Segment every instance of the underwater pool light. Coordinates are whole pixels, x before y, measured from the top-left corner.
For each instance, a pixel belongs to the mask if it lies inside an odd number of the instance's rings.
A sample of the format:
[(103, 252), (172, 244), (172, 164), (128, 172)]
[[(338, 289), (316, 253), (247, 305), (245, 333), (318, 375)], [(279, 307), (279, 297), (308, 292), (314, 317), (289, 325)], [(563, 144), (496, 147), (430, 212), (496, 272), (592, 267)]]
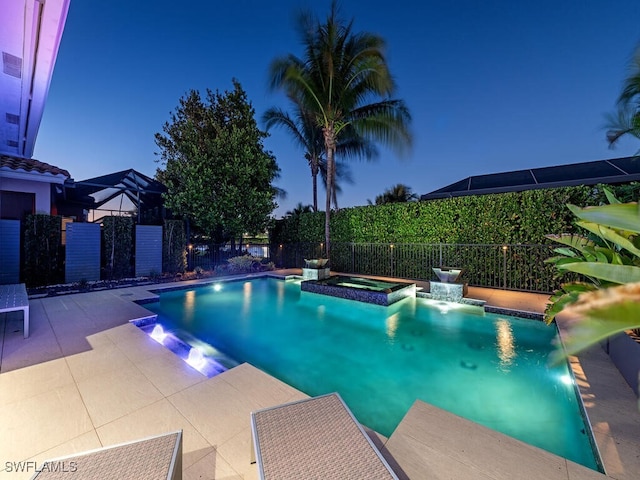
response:
[(206, 360), (201, 349), (197, 347), (192, 347), (189, 352), (186, 362), (191, 366), (199, 371), (205, 366)]
[(166, 339), (167, 333), (164, 332), (163, 328), (160, 324), (156, 324), (153, 329), (150, 335), (151, 337), (159, 343), (163, 344), (165, 337)]

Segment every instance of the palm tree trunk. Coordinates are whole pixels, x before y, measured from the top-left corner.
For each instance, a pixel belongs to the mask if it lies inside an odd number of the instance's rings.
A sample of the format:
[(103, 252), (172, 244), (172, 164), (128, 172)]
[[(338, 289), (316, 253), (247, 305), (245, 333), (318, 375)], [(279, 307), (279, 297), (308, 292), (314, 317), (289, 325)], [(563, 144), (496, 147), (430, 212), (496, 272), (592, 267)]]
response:
[(313, 158), (311, 167), (312, 173), (312, 177), (313, 199), (313, 206), (314, 212), (318, 212), (317, 186), (317, 177), (319, 168), (318, 167), (318, 162), (317, 158)]
[(325, 255), (327, 259), (330, 259), (330, 223), (331, 207), (333, 191), (333, 187), (335, 164), (335, 155), (336, 143), (335, 132), (332, 127), (325, 127), (323, 130), (327, 155), (327, 175), (326, 200), (325, 223)]
[(334, 178), (332, 182), (333, 187), (332, 190), (332, 199), (334, 207), (336, 212), (340, 210), (339, 209), (337, 198), (337, 190), (335, 182), (336, 170), (334, 167)]
[(334, 167), (334, 150), (328, 147), (327, 154), (327, 183), (326, 190), (325, 233), (325, 254), (326, 258), (330, 259), (330, 222), (331, 208), (333, 193), (333, 185), (331, 181)]

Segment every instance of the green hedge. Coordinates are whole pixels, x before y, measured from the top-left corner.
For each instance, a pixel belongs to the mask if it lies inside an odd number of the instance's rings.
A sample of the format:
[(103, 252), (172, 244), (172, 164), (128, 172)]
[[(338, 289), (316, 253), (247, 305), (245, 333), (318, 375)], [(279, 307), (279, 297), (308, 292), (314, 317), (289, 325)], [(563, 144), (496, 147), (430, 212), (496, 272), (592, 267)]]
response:
[(183, 273), (186, 269), (187, 265), (186, 250), (186, 237), (184, 220), (165, 220), (163, 232), (163, 272), (176, 273)]
[(133, 219), (130, 217), (114, 216), (104, 217), (102, 232), (103, 239), (102, 244), (102, 253), (105, 279), (117, 279), (129, 277), (133, 274), (132, 259), (133, 246), (134, 242), (133, 229)]
[(61, 247), (61, 217), (42, 214), (28, 215), (24, 223), (24, 241), (22, 250), (24, 257), (24, 279), (27, 286), (32, 287), (61, 283), (63, 279)]
[[(370, 242), (488, 244), (530, 244), (547, 243), (546, 234), (574, 231), (573, 217), (566, 207), (567, 202), (578, 205), (593, 205), (605, 201), (601, 186), (579, 186), (570, 187), (486, 195), (457, 197), (449, 199), (346, 208), (331, 215), (331, 241), (337, 243), (342, 242), (365, 243)], [(277, 221), (270, 235), (272, 245), (305, 242), (324, 242), (324, 212), (315, 212)], [(616, 191), (620, 187), (609, 187)]]

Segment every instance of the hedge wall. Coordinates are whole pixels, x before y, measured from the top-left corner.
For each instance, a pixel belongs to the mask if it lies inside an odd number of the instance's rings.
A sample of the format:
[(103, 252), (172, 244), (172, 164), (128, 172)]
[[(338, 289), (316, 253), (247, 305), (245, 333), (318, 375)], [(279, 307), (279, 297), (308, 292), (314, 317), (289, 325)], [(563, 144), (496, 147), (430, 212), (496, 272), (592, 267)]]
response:
[[(447, 243), (470, 244), (533, 244), (546, 243), (545, 234), (574, 231), (573, 217), (565, 204), (594, 205), (605, 201), (602, 186), (580, 186), (486, 195), (457, 197), (449, 199), (346, 208), (331, 215), (331, 242), (378, 243)], [(277, 221), (270, 238), (273, 244), (324, 241), (324, 212), (315, 212)], [(615, 192), (630, 186), (608, 187)]]
[(105, 279), (116, 279), (125, 278), (133, 275), (133, 266), (132, 259), (134, 240), (133, 227), (134, 223), (132, 217), (114, 216), (103, 217), (102, 240), (102, 253)]
[(183, 273), (187, 268), (186, 253), (187, 243), (184, 220), (165, 220), (163, 232), (163, 272), (176, 273)]
[(61, 241), (61, 217), (42, 214), (27, 215), (24, 225), (24, 242), (22, 251), (24, 256), (24, 281), (29, 286), (39, 286), (60, 283), (64, 277), (62, 268)]

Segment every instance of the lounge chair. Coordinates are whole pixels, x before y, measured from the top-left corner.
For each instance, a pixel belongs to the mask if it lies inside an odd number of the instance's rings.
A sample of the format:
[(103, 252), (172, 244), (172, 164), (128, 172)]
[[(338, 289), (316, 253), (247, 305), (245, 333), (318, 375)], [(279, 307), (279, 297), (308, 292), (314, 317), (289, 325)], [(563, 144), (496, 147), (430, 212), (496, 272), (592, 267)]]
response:
[(24, 338), (29, 337), (29, 304), (25, 284), (16, 284), (0, 285), (0, 313), (22, 310), (23, 312), (24, 328)]
[(54, 460), (49, 460), (38, 466), (39, 470), (31, 480), (80, 479), (123, 480), (182, 480), (182, 430), (178, 431), (90, 451)]
[(251, 418), (254, 446), (260, 478), (265, 480), (344, 479), (399, 479), (338, 394), (333, 393), (257, 411), (251, 413)]

